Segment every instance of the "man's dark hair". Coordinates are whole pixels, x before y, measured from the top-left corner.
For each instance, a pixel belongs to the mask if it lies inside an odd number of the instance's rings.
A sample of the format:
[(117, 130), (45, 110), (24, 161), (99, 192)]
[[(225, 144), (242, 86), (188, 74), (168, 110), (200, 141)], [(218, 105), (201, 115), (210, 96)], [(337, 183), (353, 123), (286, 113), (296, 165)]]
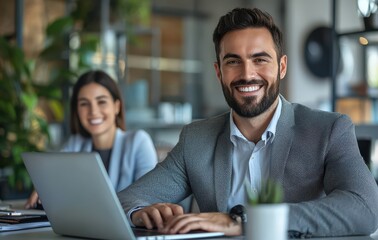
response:
[(273, 18), (266, 12), (260, 10), (256, 8), (251, 9), (245, 8), (236, 8), (229, 12), (225, 15), (221, 17), (214, 31), (213, 36), (213, 40), (215, 47), (216, 56), (218, 64), (220, 64), (219, 54), (220, 50), (220, 43), (224, 35), (229, 32), (236, 30), (240, 30), (252, 27), (252, 28), (256, 28), (263, 27), (267, 28), (271, 34), (275, 45), (278, 61), (284, 55), (283, 48), (283, 38), (282, 33), (279, 28), (275, 24)]

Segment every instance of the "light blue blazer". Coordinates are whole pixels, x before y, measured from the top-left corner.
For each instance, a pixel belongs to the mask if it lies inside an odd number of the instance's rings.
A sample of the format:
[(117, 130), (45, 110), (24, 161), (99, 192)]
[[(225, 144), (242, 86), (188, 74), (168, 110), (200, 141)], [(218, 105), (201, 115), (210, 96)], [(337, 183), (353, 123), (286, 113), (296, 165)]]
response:
[[(154, 168), (157, 163), (157, 154), (153, 143), (149, 135), (143, 130), (133, 131), (135, 130), (122, 131), (121, 129), (117, 129), (114, 143), (110, 159), (108, 173), (111, 181), (117, 193), (128, 186), (136, 180)], [(62, 149), (63, 152), (92, 152), (92, 142), (91, 138), (85, 138), (78, 134), (70, 137), (66, 144)]]

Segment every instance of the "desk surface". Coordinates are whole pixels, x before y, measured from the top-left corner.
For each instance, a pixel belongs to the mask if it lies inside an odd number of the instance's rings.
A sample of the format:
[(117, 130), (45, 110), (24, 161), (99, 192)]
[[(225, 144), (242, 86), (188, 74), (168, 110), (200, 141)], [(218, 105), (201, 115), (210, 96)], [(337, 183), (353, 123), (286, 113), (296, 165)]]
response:
[[(39, 228), (26, 230), (7, 232), (0, 232), (0, 239), (5, 240), (19, 240), (24, 239), (22, 240), (33, 239), (73, 239), (77, 240), (79, 238), (72, 238), (55, 234), (51, 228), (52, 227), (45, 227)], [(378, 229), (375, 233), (370, 236), (361, 236), (341, 237), (319, 238), (310, 238), (313, 240), (378, 240)], [(22, 209), (24, 201), (14, 201), (6, 203), (10, 204), (14, 209)], [(223, 237), (219, 238), (209, 238), (212, 240), (225, 240), (236, 239), (240, 240), (245, 239), (242, 237)]]
[[(24, 239), (22, 240), (29, 239), (75, 239), (77, 240), (79, 238), (73, 238), (61, 236), (54, 233), (50, 227), (44, 227), (46, 228), (42, 228), (26, 230), (10, 232), (4, 232), (0, 233), (0, 238), (3, 240), (19, 240)], [(363, 236), (343, 237), (320, 238), (310, 238), (313, 240), (378, 240), (378, 233), (376, 233), (370, 236)], [(220, 238), (211, 238), (211, 240), (221, 240), (240, 239), (238, 240), (245, 239), (242, 237), (224, 237)]]

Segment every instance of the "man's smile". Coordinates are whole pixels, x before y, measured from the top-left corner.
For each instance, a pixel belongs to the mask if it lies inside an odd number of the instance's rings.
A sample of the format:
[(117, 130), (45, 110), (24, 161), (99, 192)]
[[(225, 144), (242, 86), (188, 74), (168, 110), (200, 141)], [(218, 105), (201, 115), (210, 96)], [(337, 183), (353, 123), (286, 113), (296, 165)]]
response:
[(236, 87), (237, 90), (241, 92), (254, 92), (259, 90), (262, 86), (260, 85), (253, 85), (251, 86), (242, 86)]

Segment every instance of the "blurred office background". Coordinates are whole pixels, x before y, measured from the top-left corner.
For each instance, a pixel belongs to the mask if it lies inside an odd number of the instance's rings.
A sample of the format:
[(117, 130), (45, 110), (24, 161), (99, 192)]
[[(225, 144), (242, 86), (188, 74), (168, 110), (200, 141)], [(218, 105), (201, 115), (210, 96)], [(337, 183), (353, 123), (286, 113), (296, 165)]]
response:
[[(177, 140), (181, 127), (194, 120), (210, 117), (228, 110), (221, 88), (216, 78), (213, 67), (215, 56), (212, 40), (212, 33), (220, 16), (236, 7), (258, 7), (270, 13), (284, 33), (288, 58), (288, 75), (281, 83), (282, 93), (289, 101), (328, 111), (338, 111), (348, 114), (358, 126), (362, 126), (361, 135), (369, 140), (377, 122), (378, 56), (377, 39), (374, 35), (375, 29), (375, 14), (371, 14), (372, 24), (368, 27), (358, 7), (358, 0), (236, 0), (85, 0), (9, 0), (0, 2), (0, 35), (9, 45), (19, 47), (25, 56), (24, 60), (33, 66), (29, 78), (40, 85), (38, 91), (46, 87), (45, 95), (41, 96), (35, 109), (47, 123), (50, 140), (45, 150), (57, 150), (69, 134), (67, 101), (70, 95), (70, 89), (77, 75), (90, 67), (103, 69), (113, 76), (121, 88), (126, 104), (126, 124), (129, 129), (140, 128), (147, 130), (152, 136), (161, 160)], [(0, 127), (0, 136), (3, 140), (2, 144), (16, 137)], [(14, 153), (3, 148), (1, 162), (5, 162)], [(369, 163), (376, 158), (370, 141), (366, 146), (369, 152)], [(2, 164), (1, 175), (7, 175), (6, 164)], [(369, 43), (360, 42), (363, 36)], [(375, 10), (373, 2), (369, 9)]]

